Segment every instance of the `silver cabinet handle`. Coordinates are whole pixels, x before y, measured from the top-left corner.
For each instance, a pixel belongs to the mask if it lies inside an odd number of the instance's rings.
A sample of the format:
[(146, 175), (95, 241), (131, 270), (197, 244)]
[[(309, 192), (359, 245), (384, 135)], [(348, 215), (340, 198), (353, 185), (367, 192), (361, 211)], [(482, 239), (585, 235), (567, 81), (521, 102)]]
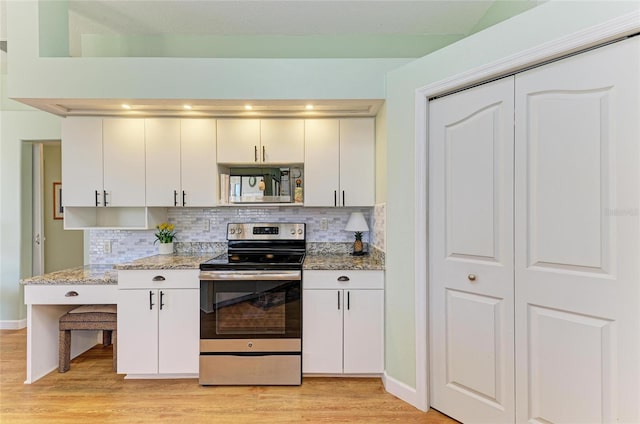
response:
[(346, 276), (341, 276), (337, 278), (337, 281), (343, 282), (347, 282), (350, 281), (350, 278)]
[(467, 277), (469, 281), (475, 281), (477, 277), (475, 274), (469, 274)]
[(78, 292), (76, 291), (70, 291), (65, 294), (65, 297), (74, 297), (79, 296)]
[(152, 281), (164, 281), (167, 279), (164, 276), (158, 275), (154, 277), (153, 277)]

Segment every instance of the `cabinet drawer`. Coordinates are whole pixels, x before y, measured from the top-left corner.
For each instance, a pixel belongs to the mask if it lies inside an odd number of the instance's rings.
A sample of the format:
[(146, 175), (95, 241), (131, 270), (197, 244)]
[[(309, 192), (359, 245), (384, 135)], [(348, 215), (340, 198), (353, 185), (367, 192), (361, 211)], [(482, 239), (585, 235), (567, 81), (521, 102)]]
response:
[(303, 289), (384, 289), (384, 272), (377, 270), (312, 270), (303, 272)]
[(152, 289), (163, 288), (199, 288), (199, 270), (195, 269), (183, 270), (164, 270), (160, 269), (156, 270), (118, 270), (118, 289), (144, 289), (148, 288)]
[(52, 304), (56, 305), (73, 304), (117, 304), (117, 285), (29, 285), (25, 286), (25, 304)]

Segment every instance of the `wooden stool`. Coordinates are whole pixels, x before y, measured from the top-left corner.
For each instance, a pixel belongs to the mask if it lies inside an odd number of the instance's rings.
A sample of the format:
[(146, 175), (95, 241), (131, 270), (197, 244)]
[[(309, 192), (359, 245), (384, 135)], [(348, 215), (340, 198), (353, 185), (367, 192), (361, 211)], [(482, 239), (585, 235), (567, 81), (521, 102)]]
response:
[(71, 330), (103, 330), (103, 346), (107, 346), (113, 342), (113, 370), (117, 372), (117, 309), (116, 305), (85, 305), (74, 309), (59, 318), (59, 372), (64, 373), (70, 369), (71, 334)]

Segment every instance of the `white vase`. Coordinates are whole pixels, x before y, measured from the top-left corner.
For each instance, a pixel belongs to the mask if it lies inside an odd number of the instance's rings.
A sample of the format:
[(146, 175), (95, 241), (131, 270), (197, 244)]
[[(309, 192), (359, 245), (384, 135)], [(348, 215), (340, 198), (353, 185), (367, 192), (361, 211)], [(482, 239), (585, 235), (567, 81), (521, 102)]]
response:
[(159, 254), (162, 255), (170, 255), (174, 253), (173, 245), (173, 241), (169, 243), (160, 243), (159, 246)]

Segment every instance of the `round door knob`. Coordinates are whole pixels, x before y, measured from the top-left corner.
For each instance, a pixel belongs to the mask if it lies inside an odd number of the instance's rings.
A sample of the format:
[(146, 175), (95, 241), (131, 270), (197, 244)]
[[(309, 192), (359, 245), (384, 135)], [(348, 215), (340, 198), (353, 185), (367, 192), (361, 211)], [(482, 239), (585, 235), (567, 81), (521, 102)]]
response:
[(475, 274), (469, 274), (467, 278), (468, 278), (469, 281), (475, 281), (477, 277)]
[(229, 230), (230, 234), (235, 234), (236, 230), (233, 228), (232, 228)]
[(298, 228), (297, 233), (301, 235), (303, 231), (301, 230), (303, 229), (299, 229)]
[(291, 229), (290, 232), (291, 235), (294, 235), (295, 234), (295, 230), (293, 229)]
[(248, 348), (252, 348), (253, 347), (253, 343), (251, 342), (250, 342), (247, 344)]
[(242, 233), (242, 229), (240, 228), (238, 228), (237, 233), (240, 234)]

